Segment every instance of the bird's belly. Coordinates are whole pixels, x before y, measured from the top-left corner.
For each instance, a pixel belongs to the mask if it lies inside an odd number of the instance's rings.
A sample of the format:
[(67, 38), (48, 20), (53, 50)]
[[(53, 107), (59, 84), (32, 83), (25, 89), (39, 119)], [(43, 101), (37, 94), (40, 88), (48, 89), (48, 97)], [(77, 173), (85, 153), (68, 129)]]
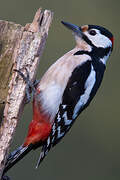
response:
[(40, 96), (38, 99), (40, 100), (43, 112), (46, 114), (48, 114), (49, 118), (50, 116), (50, 120), (51, 124), (53, 122), (56, 115), (58, 111), (60, 103), (61, 103), (63, 91), (64, 91), (64, 88), (63, 88), (58, 84), (56, 82), (52, 81), (44, 90), (45, 91), (41, 91)]

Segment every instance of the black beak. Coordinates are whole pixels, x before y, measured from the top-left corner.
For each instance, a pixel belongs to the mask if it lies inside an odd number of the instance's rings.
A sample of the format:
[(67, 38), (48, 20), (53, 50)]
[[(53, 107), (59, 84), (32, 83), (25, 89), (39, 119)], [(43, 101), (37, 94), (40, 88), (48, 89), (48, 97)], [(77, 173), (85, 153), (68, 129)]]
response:
[(74, 32), (81, 37), (82, 37), (83, 34), (81, 28), (78, 26), (67, 22), (61, 21), (62, 24), (66, 26), (66, 27)]

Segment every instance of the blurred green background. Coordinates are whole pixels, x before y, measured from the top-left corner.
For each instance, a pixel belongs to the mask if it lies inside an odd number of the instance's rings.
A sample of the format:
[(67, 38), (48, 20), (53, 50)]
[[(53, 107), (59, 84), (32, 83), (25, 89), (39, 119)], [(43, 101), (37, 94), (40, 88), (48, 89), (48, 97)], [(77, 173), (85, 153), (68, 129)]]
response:
[[(49, 32), (49, 37), (48, 37), (45, 50), (43, 54), (38, 72), (37, 78), (40, 78), (42, 75), (53, 62), (65, 53), (73, 48), (75, 42), (70, 31), (65, 28), (60, 22), (62, 20), (70, 22), (78, 25), (89, 24), (95, 24), (104, 26), (110, 30), (114, 35), (115, 39), (114, 50), (108, 62), (106, 71), (102, 85), (92, 103), (79, 117), (69, 133), (65, 137), (55, 148), (51, 150), (37, 171), (35, 165), (39, 156), (40, 148), (30, 153), (13, 168), (8, 173), (12, 180), (16, 180), (27, 179), (31, 180), (35, 179), (46, 180), (64, 180), (68, 179), (71, 180), (75, 179), (84, 180), (120, 180), (120, 120), (119, 116), (120, 96), (120, 83), (119, 76), (120, 72), (119, 68), (120, 62), (120, 55), (119, 51), (120, 43), (120, 25), (119, 21), (120, 13), (120, 1), (106, 0), (86, 0), (82, 1), (78, 0), (22, 0), (0, 0), (0, 19), (11, 21), (24, 25), (29, 22), (31, 22), (37, 9), (40, 7), (54, 11), (54, 19)], [(26, 135), (28, 125), (32, 118), (32, 105), (30, 104), (25, 107), (24, 113), (19, 123), (11, 149), (12, 150), (22, 143)]]

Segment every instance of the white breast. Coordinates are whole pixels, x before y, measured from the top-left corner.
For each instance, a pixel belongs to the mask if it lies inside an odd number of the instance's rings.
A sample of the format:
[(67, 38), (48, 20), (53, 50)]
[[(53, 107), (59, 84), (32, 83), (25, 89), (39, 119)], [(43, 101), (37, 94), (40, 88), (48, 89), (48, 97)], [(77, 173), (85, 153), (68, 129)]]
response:
[(45, 113), (47, 113), (50, 115), (50, 119), (52, 122), (54, 118), (56, 114), (56, 113), (58, 110), (58, 108), (61, 102), (61, 99), (63, 92), (64, 89), (58, 84), (54, 81), (52, 81), (47, 88), (44, 89), (44, 91), (42, 91), (40, 98), (41, 104), (42, 102), (42, 107)]
[(66, 87), (69, 79), (73, 71), (76, 67), (77, 66), (83, 63), (89, 59), (90, 61), (90, 57), (87, 55), (81, 56), (83, 55), (75, 56), (73, 54), (80, 49), (76, 48), (75, 48), (69, 52), (55, 62), (48, 70), (44, 75), (41, 80), (38, 86), (38, 90), (42, 92), (40, 96), (40, 101), (42, 104), (43, 110), (48, 113), (50, 114), (51, 120), (52, 121), (53, 121), (58, 111), (60, 103), (61, 103), (63, 94)]

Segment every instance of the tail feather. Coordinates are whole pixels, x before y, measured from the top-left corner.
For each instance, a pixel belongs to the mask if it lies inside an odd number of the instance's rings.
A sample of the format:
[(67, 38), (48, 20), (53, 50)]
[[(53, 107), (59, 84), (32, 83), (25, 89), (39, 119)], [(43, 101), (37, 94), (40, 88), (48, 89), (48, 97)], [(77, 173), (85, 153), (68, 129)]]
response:
[(43, 160), (45, 158), (46, 154), (43, 150), (40, 154), (39, 158), (36, 165), (36, 169), (37, 169)]
[(10, 154), (7, 159), (7, 160), (3, 174), (4, 173), (5, 173), (13, 166), (21, 159), (29, 152), (33, 149), (33, 145), (32, 144), (30, 145), (25, 147), (22, 145), (15, 150), (11, 153)]
[(36, 165), (36, 169), (37, 169), (43, 160), (46, 156), (50, 150), (51, 148), (50, 137), (48, 137), (48, 138), (44, 143), (42, 147), (42, 149), (38, 160)]
[(36, 148), (41, 146), (42, 144), (42, 149), (40, 155), (40, 156), (37, 163), (36, 168), (38, 168), (40, 164), (43, 160), (51, 148), (51, 144), (49, 143), (49, 139), (48, 137), (47, 141), (44, 142), (44, 144), (39, 143), (35, 145), (31, 144), (27, 146), (24, 146), (22, 145), (12, 152), (10, 154), (7, 159), (7, 161), (5, 165), (5, 169), (4, 170), (3, 175), (12, 167), (20, 160), (28, 153), (32, 150), (36, 149)]

